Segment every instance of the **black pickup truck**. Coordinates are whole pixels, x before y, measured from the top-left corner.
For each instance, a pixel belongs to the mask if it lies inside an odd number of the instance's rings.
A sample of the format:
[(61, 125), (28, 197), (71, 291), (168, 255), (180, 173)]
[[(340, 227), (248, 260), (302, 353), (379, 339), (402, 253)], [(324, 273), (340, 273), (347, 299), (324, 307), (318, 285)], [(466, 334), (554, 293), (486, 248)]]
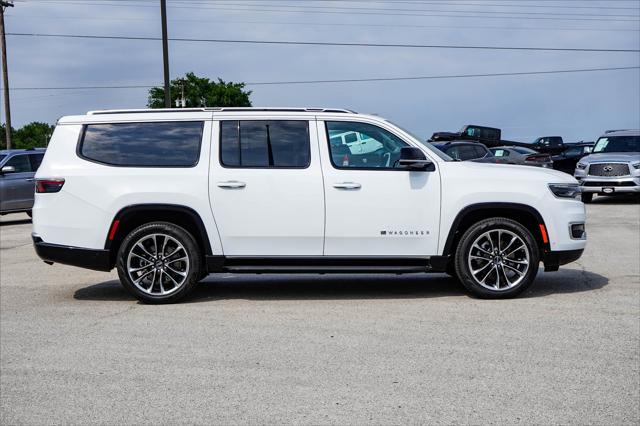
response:
[(554, 155), (563, 152), (567, 147), (560, 136), (546, 136), (537, 138), (533, 143), (525, 143), (501, 139), (501, 129), (484, 126), (472, 125), (466, 125), (458, 132), (437, 132), (432, 135), (428, 142), (442, 142), (458, 140), (470, 140), (479, 142), (490, 148), (501, 146), (517, 146), (529, 148), (539, 152)]

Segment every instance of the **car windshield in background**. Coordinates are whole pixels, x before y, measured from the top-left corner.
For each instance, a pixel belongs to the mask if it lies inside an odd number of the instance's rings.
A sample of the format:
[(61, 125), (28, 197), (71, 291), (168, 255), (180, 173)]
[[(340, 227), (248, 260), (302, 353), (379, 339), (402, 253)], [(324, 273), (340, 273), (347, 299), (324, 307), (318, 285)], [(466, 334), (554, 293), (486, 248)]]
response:
[(1, 162), (5, 159), (7, 155), (0, 155), (0, 162)]
[(538, 152), (528, 148), (516, 147), (518, 148), (513, 148), (512, 147), (513, 151), (517, 152), (521, 154), (534, 154)]
[(592, 153), (623, 152), (640, 152), (640, 136), (614, 136), (610, 137), (603, 137), (598, 140), (593, 149)]

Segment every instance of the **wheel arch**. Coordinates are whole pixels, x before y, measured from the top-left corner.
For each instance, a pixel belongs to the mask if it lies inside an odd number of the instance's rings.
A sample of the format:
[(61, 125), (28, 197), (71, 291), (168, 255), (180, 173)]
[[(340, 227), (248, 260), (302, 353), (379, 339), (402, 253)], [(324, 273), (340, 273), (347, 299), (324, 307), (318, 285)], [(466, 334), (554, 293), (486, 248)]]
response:
[(118, 211), (111, 222), (105, 242), (105, 249), (109, 251), (109, 262), (112, 268), (116, 263), (117, 253), (124, 238), (135, 228), (146, 223), (162, 221), (172, 223), (186, 229), (196, 240), (200, 248), (203, 259), (213, 254), (207, 231), (203, 221), (199, 214), (193, 209), (184, 205), (162, 204), (137, 204), (127, 206)]
[[(493, 217), (502, 217), (514, 220), (526, 227), (532, 233), (539, 247), (541, 259), (545, 252), (550, 251), (550, 246), (548, 238), (546, 234), (546, 225), (542, 216), (537, 209), (525, 204), (515, 203), (479, 203), (467, 206), (458, 213), (449, 230), (443, 250), (443, 256), (451, 257), (454, 254), (461, 237), (473, 224), (485, 219)], [(541, 229), (541, 225), (544, 226), (545, 232), (544, 238)]]

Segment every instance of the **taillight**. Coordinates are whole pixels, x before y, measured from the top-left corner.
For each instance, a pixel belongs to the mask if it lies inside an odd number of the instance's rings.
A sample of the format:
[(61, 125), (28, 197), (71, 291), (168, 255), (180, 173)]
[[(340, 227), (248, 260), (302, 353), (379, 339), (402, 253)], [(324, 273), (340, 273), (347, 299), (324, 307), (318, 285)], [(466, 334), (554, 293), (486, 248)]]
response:
[(60, 191), (65, 183), (65, 179), (36, 179), (36, 193), (55, 193)]

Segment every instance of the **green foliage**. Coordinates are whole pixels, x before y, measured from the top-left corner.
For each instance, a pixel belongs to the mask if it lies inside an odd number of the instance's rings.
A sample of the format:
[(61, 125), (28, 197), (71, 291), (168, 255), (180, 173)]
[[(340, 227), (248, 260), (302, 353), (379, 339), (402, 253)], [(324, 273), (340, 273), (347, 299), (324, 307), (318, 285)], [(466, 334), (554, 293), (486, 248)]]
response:
[[(12, 127), (12, 149), (23, 149), (37, 147), (46, 147), (55, 127), (55, 126), (40, 122), (32, 122), (17, 130)], [(6, 142), (5, 123), (0, 126), (0, 149), (6, 149)]]
[[(181, 99), (183, 88), (186, 101), (186, 107), (250, 107), (251, 103), (250, 99), (251, 91), (244, 91), (245, 83), (238, 83), (226, 82), (220, 79), (216, 81), (212, 81), (207, 78), (201, 78), (190, 72), (183, 78), (174, 79), (170, 83), (170, 87), (172, 107), (176, 107), (176, 100)], [(151, 108), (164, 108), (164, 87), (155, 87), (149, 90), (148, 105)]]

